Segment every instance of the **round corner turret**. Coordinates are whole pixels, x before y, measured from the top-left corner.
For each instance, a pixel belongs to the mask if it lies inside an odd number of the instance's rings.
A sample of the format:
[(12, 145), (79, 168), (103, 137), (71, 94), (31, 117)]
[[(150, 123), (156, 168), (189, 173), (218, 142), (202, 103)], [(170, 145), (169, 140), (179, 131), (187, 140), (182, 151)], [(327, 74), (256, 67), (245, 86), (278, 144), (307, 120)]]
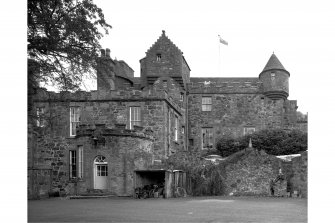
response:
[(263, 84), (263, 94), (269, 98), (275, 100), (283, 99), (286, 100), (289, 95), (289, 80), (290, 74), (283, 66), (274, 53), (273, 53), (270, 58), (263, 70), (259, 75), (259, 79)]

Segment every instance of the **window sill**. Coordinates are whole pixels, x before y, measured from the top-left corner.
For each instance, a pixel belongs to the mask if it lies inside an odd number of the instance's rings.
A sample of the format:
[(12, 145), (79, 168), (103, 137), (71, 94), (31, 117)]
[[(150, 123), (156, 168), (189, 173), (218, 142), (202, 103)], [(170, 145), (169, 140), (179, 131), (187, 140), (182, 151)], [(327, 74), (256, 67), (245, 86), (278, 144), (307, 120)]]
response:
[(85, 180), (82, 178), (72, 178), (68, 181), (71, 183), (75, 183), (82, 182)]

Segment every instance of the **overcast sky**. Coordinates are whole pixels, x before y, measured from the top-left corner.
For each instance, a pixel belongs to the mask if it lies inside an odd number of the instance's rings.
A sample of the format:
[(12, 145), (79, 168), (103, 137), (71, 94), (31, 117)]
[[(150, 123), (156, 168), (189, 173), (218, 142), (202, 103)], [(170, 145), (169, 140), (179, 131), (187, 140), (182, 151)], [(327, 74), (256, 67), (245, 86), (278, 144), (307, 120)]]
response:
[[(329, 57), (330, 49), (328, 44), (335, 36), (333, 9), (330, 4), (315, 4), (321, 1), (278, 1), (261, 0), (245, 1), (238, 0), (230, 1), (217, 0), (213, 1), (183, 1), (179, 0), (159, 1), (155, 0), (145, 1), (130, 1), (126, 0), (118, 1), (95, 0), (96, 4), (103, 9), (106, 19), (113, 27), (109, 35), (104, 37), (101, 42), (103, 48), (111, 48), (111, 57), (126, 61), (129, 66), (133, 68), (136, 76), (140, 76), (140, 67), (139, 60), (144, 57), (145, 53), (161, 34), (164, 29), (167, 35), (182, 51), (191, 69), (191, 77), (258, 77), (271, 55), (273, 51), (283, 65), (290, 73), (290, 92), (289, 99), (298, 101), (299, 110), (305, 113), (310, 109), (309, 97), (312, 93), (308, 84), (321, 73), (325, 76), (329, 70), (322, 70), (316, 61), (320, 60), (332, 62)], [(228, 46), (219, 43), (218, 35), (228, 42)]]

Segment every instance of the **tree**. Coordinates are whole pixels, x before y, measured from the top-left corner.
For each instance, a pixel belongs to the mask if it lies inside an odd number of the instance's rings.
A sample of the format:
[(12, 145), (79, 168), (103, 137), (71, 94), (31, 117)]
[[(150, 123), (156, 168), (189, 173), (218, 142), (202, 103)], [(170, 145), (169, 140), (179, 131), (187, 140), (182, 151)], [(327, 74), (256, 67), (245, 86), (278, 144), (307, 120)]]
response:
[(38, 72), (34, 72), (34, 81), (53, 85), (62, 90), (77, 90), (85, 75), (92, 75), (96, 65), (96, 60), (100, 46), (99, 41), (103, 35), (102, 30), (106, 35), (111, 27), (105, 20), (102, 10), (94, 4), (92, 0), (28, 0), (28, 71), (30, 66), (34, 66), (35, 71), (38, 64)]
[(235, 138), (231, 136), (224, 136), (220, 138), (216, 144), (216, 148), (220, 153), (221, 156), (225, 157), (230, 155), (238, 151), (245, 149), (248, 145), (249, 140), (251, 137), (253, 147), (260, 150), (263, 150), (267, 153), (273, 155), (286, 155), (298, 153), (307, 150), (307, 134), (299, 130), (291, 130), (289, 131), (281, 129), (265, 129), (252, 134)]

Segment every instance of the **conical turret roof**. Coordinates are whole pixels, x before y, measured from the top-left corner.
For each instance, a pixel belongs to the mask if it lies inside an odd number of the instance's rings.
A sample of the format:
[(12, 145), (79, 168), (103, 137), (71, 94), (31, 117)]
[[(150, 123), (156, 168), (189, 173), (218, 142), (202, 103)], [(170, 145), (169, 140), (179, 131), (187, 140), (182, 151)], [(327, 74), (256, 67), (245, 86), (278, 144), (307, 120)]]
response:
[(289, 73), (284, 67), (279, 60), (275, 54), (273, 53), (267, 63), (262, 72), (262, 73), (266, 71), (275, 69), (284, 70)]

